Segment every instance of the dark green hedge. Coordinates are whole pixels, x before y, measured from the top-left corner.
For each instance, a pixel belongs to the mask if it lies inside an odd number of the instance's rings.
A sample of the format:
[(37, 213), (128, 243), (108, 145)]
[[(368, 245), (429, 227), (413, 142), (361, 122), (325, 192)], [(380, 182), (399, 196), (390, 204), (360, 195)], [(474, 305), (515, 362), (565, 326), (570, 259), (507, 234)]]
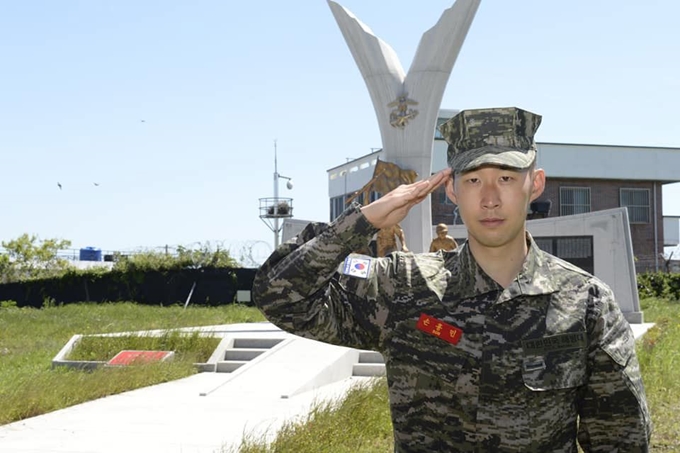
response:
[(637, 274), (637, 285), (640, 298), (654, 297), (672, 300), (680, 300), (680, 273), (648, 272)]
[(138, 270), (101, 272), (95, 273), (72, 272), (59, 277), (10, 283), (0, 285), (0, 301), (9, 300), (16, 302), (17, 307), (30, 306), (38, 308), (46, 304), (64, 304), (78, 302), (134, 301), (141, 304), (162, 305), (185, 304), (193, 286), (190, 305), (220, 305), (234, 303), (237, 290), (251, 290), (256, 269), (238, 268), (204, 268), (197, 269), (153, 270)]

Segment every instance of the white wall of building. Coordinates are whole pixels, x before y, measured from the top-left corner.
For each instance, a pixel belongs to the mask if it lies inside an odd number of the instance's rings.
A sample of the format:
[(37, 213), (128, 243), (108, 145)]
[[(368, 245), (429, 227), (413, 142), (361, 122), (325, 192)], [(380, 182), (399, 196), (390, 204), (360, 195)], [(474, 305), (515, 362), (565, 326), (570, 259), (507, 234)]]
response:
[(300, 233), (301, 233), (305, 226), (310, 223), (310, 221), (290, 218), (286, 218), (283, 222), (281, 236), (281, 243), (286, 242), (295, 237)]
[(549, 177), (609, 179), (621, 179), (671, 181), (677, 181), (680, 167), (680, 149), (674, 148), (667, 148), (573, 144), (539, 143), (538, 147), (537, 162), (540, 167), (545, 169)]
[[(676, 182), (680, 177), (678, 173), (680, 166), (680, 149), (676, 148), (628, 147), (619, 146), (543, 143), (538, 142), (537, 166), (546, 170), (546, 177), (561, 178), (624, 179), (640, 180), (671, 181)], [(446, 154), (448, 145), (442, 140), (436, 140), (433, 147), (433, 172), (446, 168), (447, 164)]]
[(363, 187), (372, 178), (377, 159), (382, 156), (382, 151), (377, 151), (334, 168), (328, 171), (329, 185), (329, 197), (331, 198), (355, 191)]

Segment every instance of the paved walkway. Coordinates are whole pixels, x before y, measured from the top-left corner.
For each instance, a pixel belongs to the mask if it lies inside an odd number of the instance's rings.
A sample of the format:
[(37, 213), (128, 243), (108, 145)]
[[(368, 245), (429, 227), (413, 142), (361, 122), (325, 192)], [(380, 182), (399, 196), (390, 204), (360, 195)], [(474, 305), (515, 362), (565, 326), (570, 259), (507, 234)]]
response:
[[(250, 434), (258, 438), (264, 435), (272, 436), (285, 421), (306, 416), (312, 406), (321, 400), (338, 400), (355, 384), (365, 382), (367, 378), (351, 377), (351, 365), (344, 357), (355, 350), (328, 345), (286, 334), (268, 323), (257, 323), (210, 327), (216, 334), (249, 337), (275, 336), (287, 338), (280, 345), (232, 373), (205, 372), (183, 379), (99, 399), (0, 427), (0, 453), (110, 453), (133, 452), (156, 453), (225, 453), (234, 451), (244, 435)], [(342, 371), (328, 374), (327, 369), (336, 370), (340, 364)]]
[[(91, 452), (102, 453), (141, 452), (176, 453), (231, 452), (230, 447), (236, 446), (245, 433), (253, 433), (257, 438), (266, 431), (275, 432), (285, 420), (307, 414), (315, 398), (340, 397), (352, 382), (342, 382), (328, 386), (323, 392), (311, 392), (288, 399), (282, 399), (263, 388), (256, 391), (238, 386), (222, 386), (226, 376), (221, 373), (202, 373), (188, 378), (97, 400), (0, 427), (0, 450), (4, 453), (80, 453)], [(218, 388), (218, 390), (206, 396), (200, 396), (201, 391)]]

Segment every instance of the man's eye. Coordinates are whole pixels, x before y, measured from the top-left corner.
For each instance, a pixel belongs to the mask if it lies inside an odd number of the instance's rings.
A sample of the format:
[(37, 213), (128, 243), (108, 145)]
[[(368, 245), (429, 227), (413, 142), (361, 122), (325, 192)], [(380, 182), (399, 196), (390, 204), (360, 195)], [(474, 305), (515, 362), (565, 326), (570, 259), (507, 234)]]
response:
[(510, 176), (501, 176), (500, 180), (504, 182), (508, 182), (512, 181), (513, 178)]
[(468, 178), (467, 181), (469, 183), (476, 183), (478, 180), (478, 178)]

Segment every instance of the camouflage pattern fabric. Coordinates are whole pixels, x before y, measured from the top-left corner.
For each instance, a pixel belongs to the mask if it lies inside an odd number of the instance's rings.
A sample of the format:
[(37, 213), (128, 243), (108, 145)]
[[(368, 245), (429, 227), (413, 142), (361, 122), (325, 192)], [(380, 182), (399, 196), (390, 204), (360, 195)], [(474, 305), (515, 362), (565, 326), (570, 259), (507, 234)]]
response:
[(590, 274), (538, 249), (529, 235), (530, 250), (520, 274), (505, 290), (479, 269), (466, 244), (451, 252), (419, 254), (396, 252), (385, 258), (371, 258), (368, 279), (341, 274), (342, 262), (350, 252), (364, 246), (376, 231), (354, 205), (331, 224), (310, 224), (295, 240), (281, 245), (257, 273), (253, 288), (253, 301), (275, 325), (293, 334), (334, 344), (380, 351), (385, 357), (396, 452), (577, 452), (576, 438), (586, 452), (647, 452), (651, 425), (630, 327), (623, 317), (610, 289)]
[(521, 170), (527, 168), (534, 162), (536, 155), (534, 136), (541, 122), (542, 116), (514, 107), (508, 108), (493, 108), (466, 110), (460, 112), (438, 128), (448, 144), (448, 163), (455, 173), (461, 173), (488, 164), (508, 167)]

